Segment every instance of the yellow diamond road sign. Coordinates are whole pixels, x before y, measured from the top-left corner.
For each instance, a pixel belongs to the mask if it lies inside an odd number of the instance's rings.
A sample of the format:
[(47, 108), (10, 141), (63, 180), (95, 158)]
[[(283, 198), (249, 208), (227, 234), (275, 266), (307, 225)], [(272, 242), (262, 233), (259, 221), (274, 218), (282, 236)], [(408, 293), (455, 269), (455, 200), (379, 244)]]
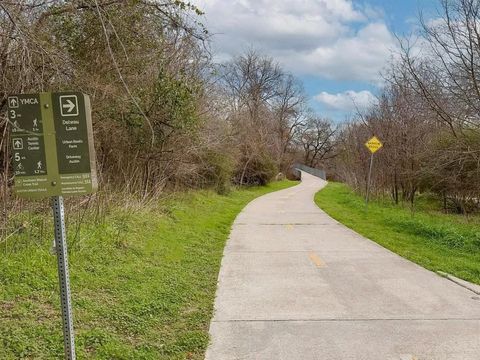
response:
[(372, 137), (365, 145), (371, 152), (372, 154), (378, 151), (383, 145), (380, 141), (376, 136)]

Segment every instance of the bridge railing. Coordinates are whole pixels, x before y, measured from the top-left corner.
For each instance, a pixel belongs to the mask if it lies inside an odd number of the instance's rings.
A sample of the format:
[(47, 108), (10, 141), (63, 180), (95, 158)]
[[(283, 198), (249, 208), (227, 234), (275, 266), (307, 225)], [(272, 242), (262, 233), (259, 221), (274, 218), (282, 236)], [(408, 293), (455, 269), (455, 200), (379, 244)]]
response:
[(300, 177), (300, 171), (303, 171), (309, 174), (320, 178), (324, 180), (326, 180), (326, 174), (325, 170), (318, 169), (314, 168), (312, 168), (303, 164), (302, 164), (297, 163), (292, 166), (293, 172)]

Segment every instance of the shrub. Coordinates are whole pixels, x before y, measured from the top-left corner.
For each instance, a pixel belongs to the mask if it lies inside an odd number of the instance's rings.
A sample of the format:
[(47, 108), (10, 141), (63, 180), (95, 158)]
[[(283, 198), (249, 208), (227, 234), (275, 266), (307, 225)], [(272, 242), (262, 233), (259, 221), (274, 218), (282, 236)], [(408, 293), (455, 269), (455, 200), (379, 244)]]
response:
[(265, 185), (271, 181), (278, 173), (278, 167), (273, 159), (269, 155), (263, 154), (256, 157), (248, 159), (241, 162), (242, 166), (237, 169), (235, 179), (236, 183), (243, 185)]
[(201, 163), (200, 174), (205, 186), (213, 186), (216, 192), (221, 195), (228, 194), (230, 190), (231, 181), (233, 176), (234, 168), (233, 160), (229, 154), (215, 150), (207, 150), (201, 157), (202, 161)]

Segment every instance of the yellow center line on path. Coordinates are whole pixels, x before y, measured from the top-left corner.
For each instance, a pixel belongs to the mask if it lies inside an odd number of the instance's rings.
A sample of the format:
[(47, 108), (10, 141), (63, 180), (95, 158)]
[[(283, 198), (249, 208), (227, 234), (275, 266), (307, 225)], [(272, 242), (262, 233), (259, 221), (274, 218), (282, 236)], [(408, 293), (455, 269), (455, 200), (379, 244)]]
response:
[(290, 224), (286, 224), (288, 225), (285, 225), (288, 231), (289, 230), (290, 231), (294, 229), (294, 225)]
[(316, 254), (314, 252), (310, 252), (309, 256), (310, 260), (319, 268), (323, 268), (326, 267), (326, 263)]
[(417, 357), (413, 355), (401, 355), (400, 358), (400, 360), (418, 360), (418, 357)]

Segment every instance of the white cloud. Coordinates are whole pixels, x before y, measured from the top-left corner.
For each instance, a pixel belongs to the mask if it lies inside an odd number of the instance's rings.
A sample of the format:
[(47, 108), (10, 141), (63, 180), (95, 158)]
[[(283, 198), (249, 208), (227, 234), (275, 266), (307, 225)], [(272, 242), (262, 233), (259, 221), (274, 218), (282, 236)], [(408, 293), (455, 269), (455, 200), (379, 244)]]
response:
[(381, 12), (367, 5), (361, 5), (351, 0), (266, 0), (196, 0), (196, 5), (206, 12), (205, 20), (207, 28), (214, 34), (213, 47), (219, 59), (234, 55), (252, 47), (261, 51), (275, 58), (285, 65), (289, 70), (298, 74), (309, 75), (338, 80), (358, 80), (375, 82), (379, 80), (379, 74), (389, 57), (395, 42), (394, 38), (383, 21)]
[(376, 97), (369, 91), (365, 90), (357, 92), (350, 90), (342, 93), (332, 94), (327, 92), (323, 92), (315, 96), (315, 101), (316, 100), (325, 106), (329, 110), (348, 112), (354, 111), (358, 109), (363, 110), (377, 103), (378, 101)]

